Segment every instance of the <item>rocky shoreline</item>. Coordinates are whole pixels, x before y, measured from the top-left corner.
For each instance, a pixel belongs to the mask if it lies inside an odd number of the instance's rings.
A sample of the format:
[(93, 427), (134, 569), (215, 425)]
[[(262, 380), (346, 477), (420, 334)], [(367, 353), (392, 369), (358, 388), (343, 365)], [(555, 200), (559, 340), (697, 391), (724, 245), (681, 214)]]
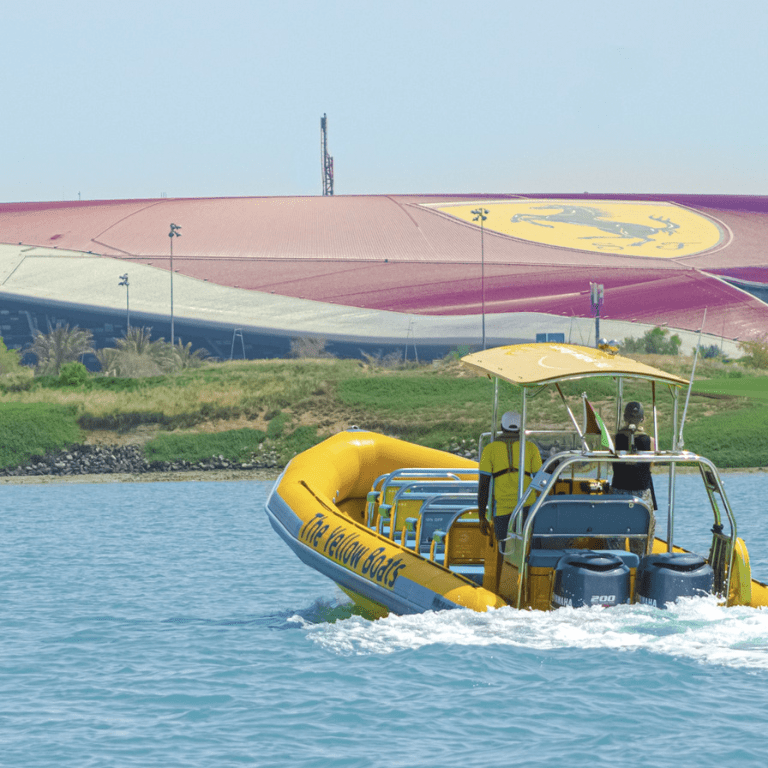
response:
[(266, 453), (249, 463), (233, 462), (221, 456), (198, 462), (178, 461), (147, 461), (141, 448), (135, 445), (105, 446), (79, 445), (61, 453), (34, 457), (26, 464), (13, 468), (0, 469), (0, 481), (27, 480), (44, 480), (56, 482), (67, 479), (105, 476), (113, 479), (122, 478), (156, 480), (168, 475), (181, 480), (208, 474), (217, 475), (216, 480), (223, 473), (232, 477), (242, 475), (244, 479), (271, 479), (277, 476), (282, 468), (276, 454)]
[[(178, 461), (147, 461), (138, 445), (110, 446), (78, 445), (63, 453), (34, 457), (29, 463), (13, 468), (0, 469), (0, 484), (17, 483), (104, 482), (200, 481), (209, 480), (252, 480), (263, 481), (277, 479), (283, 467), (276, 453), (268, 451), (249, 463), (232, 462), (220, 456), (198, 462)], [(457, 443), (450, 446), (451, 452), (477, 460), (477, 454), (470, 446)], [(720, 473), (755, 472), (768, 471), (765, 467), (754, 468), (722, 469)], [(684, 473), (687, 468), (678, 468)]]

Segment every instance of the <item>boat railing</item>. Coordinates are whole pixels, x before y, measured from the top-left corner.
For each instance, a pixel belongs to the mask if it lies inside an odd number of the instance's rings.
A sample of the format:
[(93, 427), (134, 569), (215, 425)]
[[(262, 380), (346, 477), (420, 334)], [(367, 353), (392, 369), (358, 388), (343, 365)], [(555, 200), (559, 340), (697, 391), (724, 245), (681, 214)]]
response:
[(697, 465), (706, 476), (705, 483), (709, 490), (718, 494), (725, 500), (724, 489), (715, 465), (706, 457), (687, 451), (639, 451), (634, 453), (622, 451), (614, 452), (606, 450), (583, 451), (572, 450), (562, 452), (549, 457), (544, 462), (541, 469), (532, 480), (526, 491), (526, 496), (533, 492), (548, 492), (567, 470), (577, 464), (590, 465), (620, 463), (635, 463), (652, 464), (658, 468), (664, 466), (671, 467), (679, 465)]
[(461, 481), (446, 482), (436, 481), (431, 484), (419, 482), (405, 485), (398, 489), (391, 503), (381, 503), (378, 508), (375, 526), (379, 532), (393, 539), (394, 533), (398, 532), (404, 523), (406, 517), (418, 514), (419, 509), (425, 500), (439, 494), (446, 493), (450, 494), (462, 492), (470, 494), (476, 499), (477, 493), (477, 483)]
[[(526, 428), (525, 432), (526, 440), (533, 440), (539, 449), (548, 452), (554, 445), (560, 448), (560, 437), (563, 443), (570, 443), (574, 446), (581, 443), (577, 442), (579, 436), (571, 429), (532, 429)], [(494, 433), (489, 431), (481, 434), (478, 440), (478, 457), (482, 456), (483, 449), (494, 439)]]
[(400, 530), (406, 518), (417, 513), (425, 500), (439, 494), (469, 493), (476, 499), (478, 486), (478, 480), (432, 480), (428, 481), (417, 480), (405, 483), (398, 488), (390, 504), (382, 503), (378, 507), (379, 526), (385, 522), (389, 523), (390, 538), (393, 538), (393, 533)]
[(487, 539), (481, 535), (476, 505), (456, 509), (443, 529), (438, 529), (433, 532), (430, 548), (430, 560), (438, 563), (441, 559), (444, 566), (482, 585), (485, 566), (486, 545)]
[(542, 503), (532, 508), (524, 523), (522, 535), (512, 534), (505, 550), (512, 558), (517, 568), (519, 584), (517, 599), (520, 608), (531, 568), (538, 567), (555, 568), (561, 557), (576, 550), (627, 552), (627, 557), (635, 558), (630, 567), (637, 567), (640, 557), (648, 551), (651, 532), (651, 510), (640, 498), (631, 496), (593, 496), (577, 494), (548, 496)]
[(468, 477), (476, 477), (480, 474), (477, 468), (419, 468), (410, 467), (397, 469), (389, 473), (380, 475), (374, 482), (372, 489), (368, 492), (366, 502), (366, 520), (369, 527), (375, 526), (377, 513), (383, 504), (385, 510), (390, 507), (399, 488), (411, 482), (420, 481), (426, 482), (439, 481), (445, 481), (460, 482)]
[(436, 532), (445, 532), (449, 530), (452, 523), (459, 516), (466, 513), (477, 513), (476, 495), (469, 493), (441, 493), (426, 499), (415, 517), (409, 517), (405, 519), (400, 541), (406, 546), (422, 556), (428, 556), (433, 560), (438, 559), (442, 551), (439, 541), (436, 545), (434, 539)]
[(460, 470), (453, 468), (418, 468), (409, 467), (396, 469), (390, 472), (380, 474), (373, 482), (371, 491), (381, 491), (383, 488), (383, 484), (402, 478), (410, 477), (431, 478), (444, 478), (449, 477), (455, 479), (459, 479), (458, 475), (464, 473), (470, 472), (473, 470)]
[[(603, 463), (609, 464), (620, 462), (666, 466), (669, 471), (670, 491), (668, 495), (667, 550), (673, 552), (674, 488), (676, 466), (695, 465), (700, 469), (709, 498), (714, 521), (712, 549), (710, 555), (715, 561), (710, 564), (719, 574), (724, 593), (728, 593), (734, 546), (737, 536), (736, 523), (715, 465), (707, 458), (688, 451), (652, 451), (635, 453), (602, 451), (577, 451), (573, 450), (550, 457), (534, 477), (513, 512), (506, 537), (501, 543), (506, 556), (518, 571), (518, 604), (522, 598), (528, 567), (528, 553), (532, 550), (533, 538), (540, 535), (536, 518), (551, 501), (565, 498), (554, 493), (559, 477), (577, 465), (587, 466)], [(588, 504), (595, 504), (598, 499), (624, 500), (627, 506), (633, 501), (646, 508), (641, 499), (628, 496), (598, 494), (572, 497), (573, 508), (584, 512)], [(592, 524), (589, 536), (602, 539), (618, 536), (610, 520), (606, 520), (596, 528)], [(560, 538), (577, 538), (578, 524), (573, 531), (563, 532)], [(725, 520), (730, 524), (729, 536), (722, 532)]]

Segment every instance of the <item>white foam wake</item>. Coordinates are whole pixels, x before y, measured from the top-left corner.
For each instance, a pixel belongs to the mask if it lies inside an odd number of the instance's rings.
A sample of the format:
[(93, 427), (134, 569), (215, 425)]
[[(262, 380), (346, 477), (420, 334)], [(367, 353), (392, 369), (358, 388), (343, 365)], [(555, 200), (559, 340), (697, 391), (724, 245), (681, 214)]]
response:
[(743, 668), (768, 669), (768, 611), (749, 608), (726, 608), (719, 606), (714, 598), (683, 599), (665, 610), (639, 605), (611, 607), (562, 608), (552, 612), (526, 611), (505, 608), (485, 613), (457, 610), (406, 616), (392, 616), (376, 621), (369, 621), (355, 616), (330, 624), (307, 625), (306, 630), (312, 640), (340, 654), (384, 654), (436, 644), (465, 645), (508, 645), (542, 650), (563, 648), (610, 649), (629, 652), (641, 649), (654, 653), (697, 660), (706, 663)]

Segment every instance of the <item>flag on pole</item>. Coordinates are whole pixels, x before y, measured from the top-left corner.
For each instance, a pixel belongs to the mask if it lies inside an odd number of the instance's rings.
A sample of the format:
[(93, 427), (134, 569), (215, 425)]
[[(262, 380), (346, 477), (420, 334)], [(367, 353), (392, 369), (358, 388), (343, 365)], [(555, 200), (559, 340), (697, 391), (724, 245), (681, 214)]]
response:
[(586, 423), (585, 434), (599, 434), (601, 437), (601, 446), (615, 454), (615, 447), (611, 436), (605, 424), (600, 416), (594, 409), (590, 402), (585, 397), (584, 400), (586, 412)]

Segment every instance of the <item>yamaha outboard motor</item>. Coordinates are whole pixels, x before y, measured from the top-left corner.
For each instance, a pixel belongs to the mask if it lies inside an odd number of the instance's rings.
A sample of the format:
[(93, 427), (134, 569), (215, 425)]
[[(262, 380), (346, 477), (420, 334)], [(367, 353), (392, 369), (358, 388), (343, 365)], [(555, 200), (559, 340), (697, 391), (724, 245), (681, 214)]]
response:
[(578, 607), (586, 605), (598, 605), (607, 606), (630, 602), (630, 569), (617, 555), (587, 551), (562, 556), (556, 566), (551, 606), (556, 607), (567, 606)]
[(660, 553), (647, 556), (642, 559), (637, 571), (635, 590), (637, 602), (663, 608), (667, 602), (674, 602), (678, 597), (711, 594), (713, 587), (713, 570), (702, 556), (691, 553)]

